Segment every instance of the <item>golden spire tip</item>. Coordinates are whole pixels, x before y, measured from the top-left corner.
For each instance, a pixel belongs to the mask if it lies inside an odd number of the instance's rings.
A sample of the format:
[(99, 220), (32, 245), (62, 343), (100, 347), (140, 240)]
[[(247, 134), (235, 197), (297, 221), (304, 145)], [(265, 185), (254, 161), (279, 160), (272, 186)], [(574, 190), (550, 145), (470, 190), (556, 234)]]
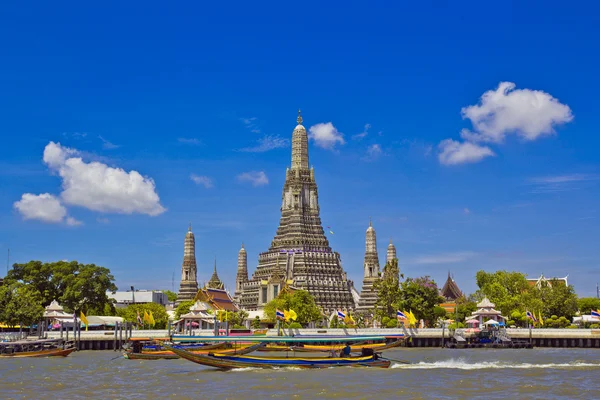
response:
[(301, 110), (299, 109), (298, 108), (298, 113), (297, 122), (300, 126), (301, 125), (303, 121), (301, 114)]

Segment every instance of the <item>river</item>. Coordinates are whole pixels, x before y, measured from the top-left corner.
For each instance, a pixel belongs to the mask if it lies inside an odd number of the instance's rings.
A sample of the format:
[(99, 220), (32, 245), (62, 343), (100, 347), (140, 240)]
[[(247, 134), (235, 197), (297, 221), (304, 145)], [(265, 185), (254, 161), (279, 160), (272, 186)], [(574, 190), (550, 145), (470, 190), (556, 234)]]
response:
[(193, 399), (257, 399), (261, 398), (302, 399), (336, 398), (343, 399), (364, 399), (374, 397), (381, 399), (405, 398), (410, 399), (450, 399), (465, 398), (508, 399), (512, 398), (527, 399), (586, 399), (599, 398), (600, 350), (588, 349), (534, 349), (530, 350), (456, 349), (419, 349), (388, 350), (384, 355), (392, 359), (405, 360), (412, 364), (394, 364), (391, 369), (337, 368), (321, 370), (282, 369), (278, 370), (260, 370), (252, 369), (224, 372), (208, 368), (183, 360), (164, 360), (150, 361), (128, 360), (111, 351), (82, 351), (63, 358), (0, 359), (0, 399), (139, 399), (162, 398)]

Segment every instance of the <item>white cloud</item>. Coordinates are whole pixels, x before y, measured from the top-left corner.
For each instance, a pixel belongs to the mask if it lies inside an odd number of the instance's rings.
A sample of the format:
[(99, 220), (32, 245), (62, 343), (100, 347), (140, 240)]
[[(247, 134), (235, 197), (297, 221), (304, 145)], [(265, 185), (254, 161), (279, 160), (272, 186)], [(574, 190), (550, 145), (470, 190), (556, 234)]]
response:
[(461, 142), (450, 139), (445, 139), (437, 146), (440, 151), (438, 156), (440, 163), (446, 165), (453, 165), (465, 163), (474, 163), (479, 161), (486, 157), (496, 155), (489, 147), (467, 142)]
[(191, 173), (190, 178), (195, 184), (202, 185), (206, 188), (212, 188), (213, 184), (212, 179), (207, 176), (199, 176), (195, 174)]
[(543, 91), (526, 89), (515, 89), (515, 84), (511, 82), (501, 82), (496, 90), (487, 91), (481, 97), (480, 104), (462, 108), (461, 113), (464, 118), (471, 120), (474, 132), (464, 131), (462, 135), (466, 140), (488, 142), (501, 143), (507, 134), (515, 134), (527, 140), (534, 140), (541, 136), (554, 133), (554, 126), (572, 121), (573, 117), (571, 110), (567, 105), (561, 103), (551, 95)]
[(244, 152), (264, 152), (275, 149), (287, 147), (289, 144), (289, 140), (278, 136), (265, 135), (258, 140), (258, 145), (251, 147), (243, 148), (238, 151)]
[(477, 162), (488, 156), (494, 155), (491, 149), (477, 143), (502, 143), (508, 135), (516, 135), (528, 141), (533, 141), (543, 136), (555, 133), (554, 127), (574, 120), (570, 107), (561, 103), (548, 93), (539, 90), (523, 89), (515, 89), (515, 84), (511, 82), (501, 82), (496, 89), (485, 92), (481, 97), (479, 104), (463, 107), (461, 111), (463, 119), (470, 119), (473, 129), (462, 129), (460, 135), (464, 142), (460, 142), (449, 139), (443, 140), (438, 146), (441, 152), (438, 158), (442, 164), (448, 165)]
[(134, 170), (127, 172), (122, 169), (110, 167), (105, 164), (98, 162), (85, 163), (80, 157), (69, 157), (79, 153), (75, 150), (61, 146), (59, 143), (49, 142), (44, 151), (44, 161), (61, 176), (63, 191), (60, 195), (66, 204), (79, 206), (95, 211), (121, 213), (127, 214), (140, 213), (154, 216), (162, 213), (166, 210), (160, 203), (159, 197), (155, 190), (155, 185), (153, 180), (140, 174)]
[(179, 142), (179, 143), (192, 145), (199, 145), (202, 143), (199, 139), (195, 138), (185, 138), (181, 137), (176, 140)]
[(383, 154), (383, 150), (379, 144), (373, 144), (369, 146), (368, 146), (366, 155), (363, 159), (363, 160), (368, 161), (373, 161)]
[(103, 217), (99, 217), (95, 220), (97, 220), (97, 222), (104, 224), (108, 224), (110, 222), (108, 218)]
[(106, 149), (115, 149), (121, 147), (118, 145), (114, 144), (109, 141), (105, 139), (101, 136), (99, 134), (98, 138), (103, 142), (103, 148)]
[(463, 212), (466, 215), (470, 215), (471, 213), (470, 209), (469, 208), (465, 208), (464, 207)]
[[(368, 124), (365, 124), (363, 132), (356, 134), (352, 136), (352, 139), (356, 140), (360, 140), (367, 136), (368, 134), (369, 129), (371, 128), (371, 124), (367, 123)], [(381, 137), (381, 132), (379, 132), (380, 134)]]
[(245, 126), (253, 133), (259, 133), (261, 132), (256, 125), (257, 118), (255, 117), (252, 117), (248, 118), (240, 118), (240, 119)]
[(330, 121), (326, 123), (321, 123), (311, 126), (309, 130), (309, 139), (312, 139), (318, 147), (331, 150), (335, 148), (336, 144), (340, 144), (341, 145), (345, 144), (343, 134), (336, 129)]
[(576, 174), (569, 174), (532, 178), (528, 181), (535, 187), (530, 191), (533, 193), (545, 193), (560, 192), (577, 189), (586, 182), (598, 180), (600, 176), (592, 174), (586, 174), (578, 173)]
[(239, 174), (237, 178), (240, 182), (250, 182), (254, 187), (268, 185), (269, 181), (264, 171), (252, 171)]
[(428, 255), (416, 257), (411, 263), (418, 264), (441, 264), (462, 262), (474, 257), (476, 253), (469, 251), (462, 252), (447, 253), (432, 255)]
[(29, 193), (25, 193), (20, 200), (14, 203), (13, 205), (25, 219), (32, 219), (50, 223), (60, 223), (64, 222), (68, 225), (81, 225), (81, 222), (67, 215), (67, 209), (63, 206), (58, 198), (48, 193), (36, 195)]

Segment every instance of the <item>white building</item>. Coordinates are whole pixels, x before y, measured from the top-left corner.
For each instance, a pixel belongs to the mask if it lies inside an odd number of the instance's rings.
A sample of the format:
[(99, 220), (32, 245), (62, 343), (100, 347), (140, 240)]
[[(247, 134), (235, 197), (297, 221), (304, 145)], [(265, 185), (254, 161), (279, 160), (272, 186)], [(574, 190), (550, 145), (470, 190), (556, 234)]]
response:
[(114, 293), (108, 292), (107, 295), (110, 299), (114, 299), (116, 303), (115, 307), (125, 307), (131, 304), (156, 303), (165, 306), (168, 304), (168, 296), (161, 291), (147, 290), (136, 290), (134, 291), (118, 291)]

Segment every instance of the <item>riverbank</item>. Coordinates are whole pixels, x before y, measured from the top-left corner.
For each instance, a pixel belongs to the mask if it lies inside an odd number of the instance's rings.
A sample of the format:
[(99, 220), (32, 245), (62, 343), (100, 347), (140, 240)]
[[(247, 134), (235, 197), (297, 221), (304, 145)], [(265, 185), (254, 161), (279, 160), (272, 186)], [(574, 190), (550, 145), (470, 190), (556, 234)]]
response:
[[(534, 347), (596, 348), (600, 350), (600, 330), (596, 329), (531, 329), (507, 329), (508, 336), (513, 339), (531, 341)], [(388, 336), (401, 335), (412, 338), (406, 345), (410, 347), (442, 347), (442, 342), (452, 338), (452, 333), (447, 330), (439, 329), (291, 329), (284, 332), (288, 335), (309, 335), (313, 336), (324, 335), (384, 335)], [(129, 334), (117, 330), (117, 336), (114, 331), (81, 331), (79, 350), (113, 350), (120, 349), (122, 344), (126, 342)], [(134, 330), (130, 332), (132, 337), (164, 338), (169, 336), (168, 330)], [(211, 336), (215, 333), (211, 330), (195, 330), (192, 335), (199, 336)], [(47, 338), (61, 338), (61, 332), (47, 332)], [(277, 331), (272, 329), (267, 332), (267, 336), (277, 336)], [(63, 332), (62, 338), (66, 338), (66, 332)], [(73, 339), (72, 331), (68, 338)]]

